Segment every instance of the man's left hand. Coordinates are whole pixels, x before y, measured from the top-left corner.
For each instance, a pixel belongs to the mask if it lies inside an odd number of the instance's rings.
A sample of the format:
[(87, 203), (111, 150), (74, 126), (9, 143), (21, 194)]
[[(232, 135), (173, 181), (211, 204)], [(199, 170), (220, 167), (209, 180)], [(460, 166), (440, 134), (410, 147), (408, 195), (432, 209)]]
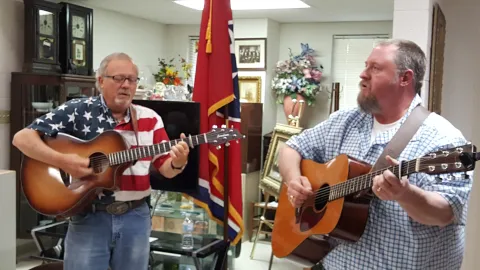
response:
[[(172, 147), (171, 148), (170, 153), (172, 165), (175, 167), (182, 167), (187, 163), (189, 151), (189, 147), (187, 143), (183, 141), (182, 141)], [(181, 139), (187, 138), (183, 132), (180, 136)]]
[[(372, 189), (376, 196), (382, 200), (398, 200), (402, 198), (408, 191), (410, 187), (410, 184), (407, 178), (398, 179), (390, 170), (385, 170), (382, 174), (374, 177)], [(400, 163), (389, 156), (386, 156), (387, 161), (392, 165), (397, 165)]]

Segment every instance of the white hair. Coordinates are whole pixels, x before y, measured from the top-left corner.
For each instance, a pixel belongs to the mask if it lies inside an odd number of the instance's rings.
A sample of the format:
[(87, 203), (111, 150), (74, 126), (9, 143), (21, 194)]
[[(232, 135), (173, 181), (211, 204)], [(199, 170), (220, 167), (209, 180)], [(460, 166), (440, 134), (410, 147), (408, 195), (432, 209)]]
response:
[(136, 70), (137, 75), (138, 75), (139, 71), (137, 66), (133, 61), (131, 57), (125, 53), (120, 52), (116, 52), (109, 55), (104, 58), (101, 62), (99, 67), (96, 72), (96, 84), (95, 82), (96, 87), (99, 92), (102, 92), (102, 88), (101, 90), (99, 82), (99, 77), (105, 76), (108, 65), (112, 60), (127, 60), (131, 61), (134, 66)]

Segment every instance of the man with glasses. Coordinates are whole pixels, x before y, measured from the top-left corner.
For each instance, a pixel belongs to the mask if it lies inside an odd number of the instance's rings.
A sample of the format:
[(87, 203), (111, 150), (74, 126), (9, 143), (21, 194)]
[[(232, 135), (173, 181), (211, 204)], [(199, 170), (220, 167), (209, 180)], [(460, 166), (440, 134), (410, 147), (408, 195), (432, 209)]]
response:
[[(161, 117), (152, 110), (138, 105), (132, 105), (138, 82), (138, 69), (129, 56), (123, 53), (115, 53), (106, 57), (101, 63), (96, 75), (96, 86), (101, 94), (97, 97), (74, 99), (59, 106), (53, 111), (40, 117), (15, 135), (13, 143), (18, 149), (31, 158), (39, 160), (60, 168), (75, 178), (81, 178), (93, 173), (89, 165), (89, 159), (73, 154), (60, 153), (48, 147), (40, 137), (45, 136), (55, 137), (59, 132), (68, 134), (83, 140), (90, 140), (107, 130), (115, 130), (121, 134), (130, 147), (140, 145), (150, 145), (169, 140), (165, 131)], [(113, 270), (147, 269), (149, 254), (149, 240), (151, 228), (150, 211), (145, 199), (151, 194), (149, 171), (151, 163), (165, 178), (172, 178), (182, 171), (187, 162), (189, 151), (188, 145), (183, 141), (171, 148), (170, 153), (150, 158), (145, 158), (138, 161), (120, 176), (120, 190), (114, 192), (104, 191), (85, 212), (71, 217), (65, 243), (64, 269), (69, 270), (85, 269), (94, 270), (105, 270), (109, 267)], [(124, 213), (115, 210), (118, 204), (129, 209)]]

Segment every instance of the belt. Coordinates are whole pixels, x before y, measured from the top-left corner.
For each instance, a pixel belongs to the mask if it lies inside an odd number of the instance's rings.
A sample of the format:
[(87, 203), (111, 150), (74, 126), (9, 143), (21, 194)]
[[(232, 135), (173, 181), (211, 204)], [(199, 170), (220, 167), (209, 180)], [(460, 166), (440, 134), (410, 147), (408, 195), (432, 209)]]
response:
[(141, 199), (139, 200), (121, 202), (123, 201), (118, 201), (108, 204), (93, 204), (86, 208), (86, 211), (89, 212), (94, 213), (98, 211), (105, 211), (110, 214), (115, 215), (121, 215), (132, 209), (136, 208), (146, 203), (146, 199)]

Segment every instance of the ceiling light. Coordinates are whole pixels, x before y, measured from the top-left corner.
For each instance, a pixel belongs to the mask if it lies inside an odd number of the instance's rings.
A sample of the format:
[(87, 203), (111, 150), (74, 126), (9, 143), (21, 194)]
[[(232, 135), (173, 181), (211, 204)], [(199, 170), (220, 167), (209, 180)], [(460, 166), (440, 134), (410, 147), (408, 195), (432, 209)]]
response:
[[(271, 9), (269, 10), (278, 9), (283, 9), (306, 8), (311, 7), (300, 0), (231, 0), (231, 6), (232, 10), (262, 10)], [(198, 10), (203, 10), (204, 0), (175, 0), (174, 2), (183, 6)]]

